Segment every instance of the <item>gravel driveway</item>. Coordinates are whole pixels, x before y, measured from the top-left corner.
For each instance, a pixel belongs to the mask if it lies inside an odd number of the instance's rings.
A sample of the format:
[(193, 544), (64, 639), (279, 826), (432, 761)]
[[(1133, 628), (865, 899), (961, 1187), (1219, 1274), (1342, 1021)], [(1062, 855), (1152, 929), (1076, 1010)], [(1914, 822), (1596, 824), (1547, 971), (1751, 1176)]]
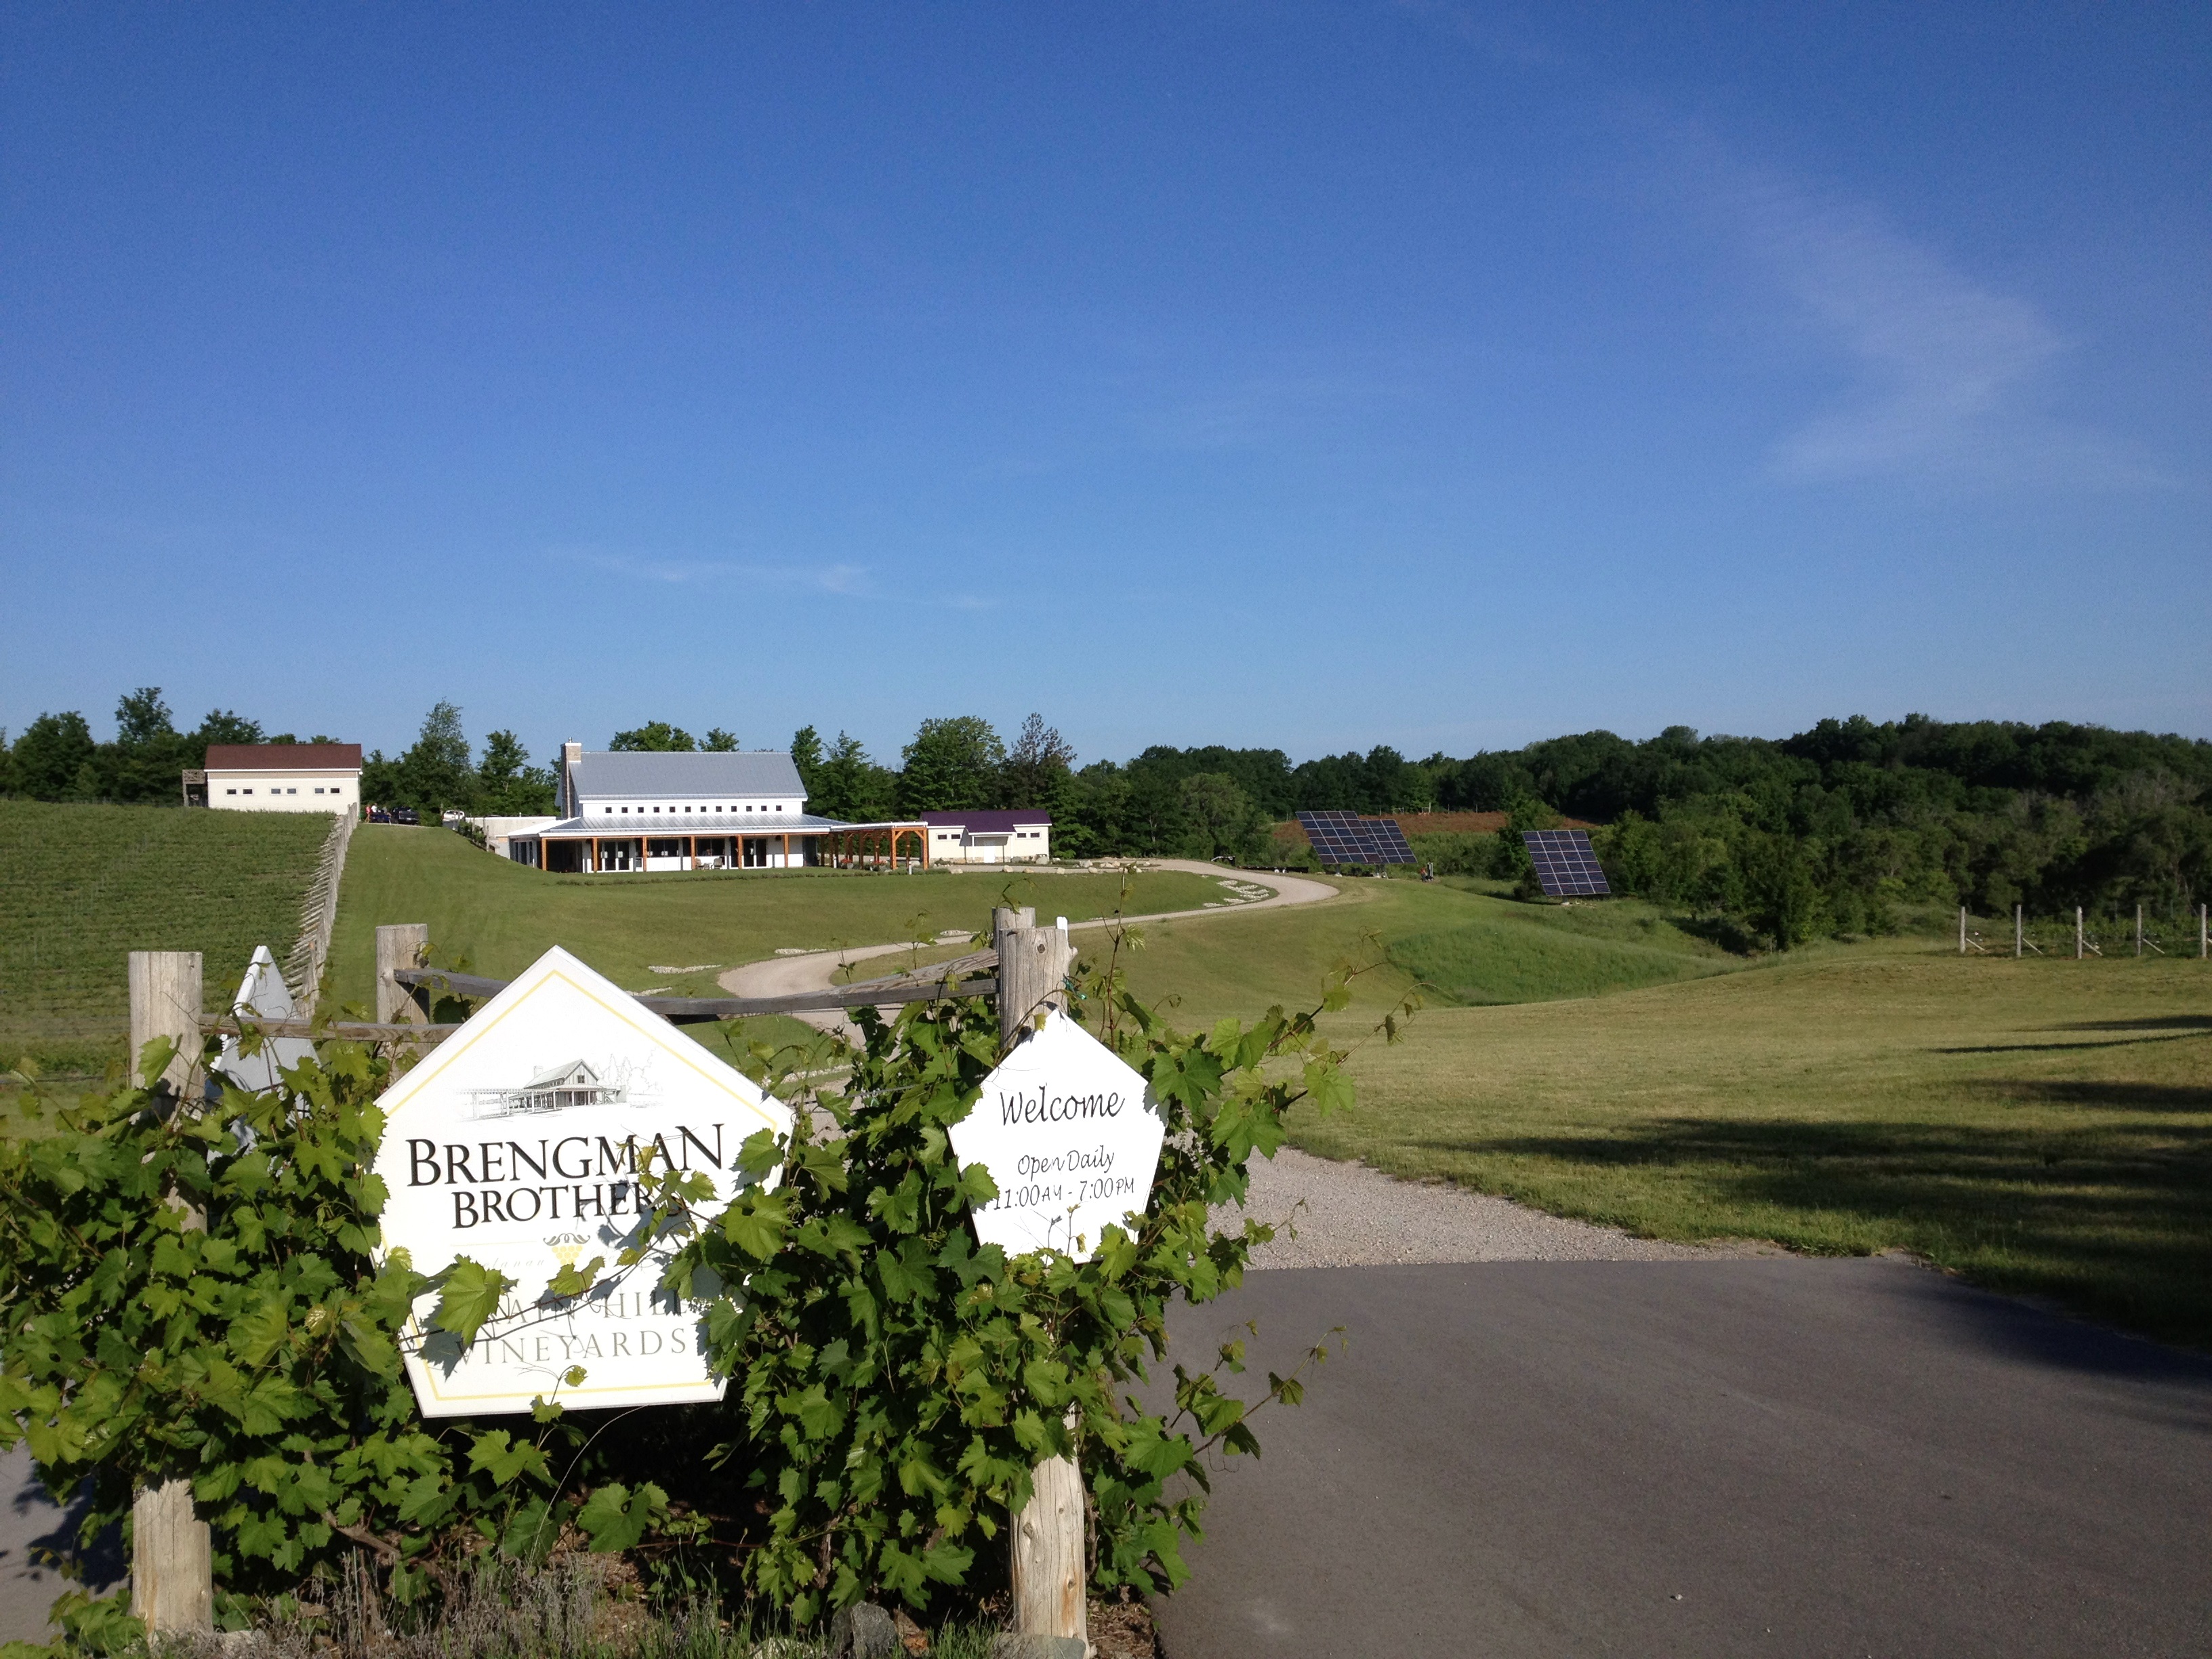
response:
[[(1747, 1243), (1690, 1246), (1638, 1238), (1616, 1230), (1549, 1215), (1509, 1200), (1443, 1183), (1406, 1182), (1361, 1164), (1330, 1162), (1285, 1146), (1271, 1160), (1255, 1158), (1248, 1212), (1263, 1221), (1290, 1227), (1255, 1254), (1253, 1267), (1263, 1269), (1518, 1261), (1687, 1261), (1779, 1253), (1771, 1246)], [(1239, 1213), (1233, 1206), (1216, 1212), (1216, 1226), (1234, 1226)]]

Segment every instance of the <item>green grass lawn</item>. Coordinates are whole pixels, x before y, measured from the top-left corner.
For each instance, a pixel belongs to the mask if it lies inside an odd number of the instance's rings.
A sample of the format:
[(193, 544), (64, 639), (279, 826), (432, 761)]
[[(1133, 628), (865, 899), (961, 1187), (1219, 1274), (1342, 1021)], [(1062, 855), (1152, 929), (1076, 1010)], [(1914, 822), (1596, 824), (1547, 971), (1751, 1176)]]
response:
[(1904, 1249), (1997, 1288), (2028, 1292), (2169, 1339), (2212, 1347), (2212, 965), (2193, 961), (2033, 962), (1960, 958), (1929, 943), (1892, 943), (1586, 1001), (1424, 1010), (1400, 1044), (1364, 1048), (1353, 1060), (1358, 1104), (1348, 1115), (1295, 1118), (1294, 1138), (1314, 1152), (1417, 1177), (1442, 1177), (1664, 1239), (1753, 1237), (1821, 1254)]
[(28, 1055), (47, 1070), (97, 1073), (123, 1056), (128, 1023), (127, 952), (134, 949), (200, 951), (209, 1008), (226, 1007), (256, 945), (267, 944), (281, 960), (296, 938), (301, 903), (331, 821), (324, 815), (229, 812), (146, 806), (46, 804), (0, 800), (0, 1067)]
[[(720, 971), (787, 949), (832, 949), (985, 929), (996, 904), (1034, 905), (1041, 915), (1082, 920), (1125, 908), (1133, 913), (1201, 906), (1224, 896), (1217, 881), (1181, 872), (1121, 875), (1006, 871), (902, 875), (826, 871), (561, 876), (531, 870), (479, 851), (456, 836), (429, 829), (364, 824), (352, 842), (333, 943), (334, 990), (342, 1004), (373, 1001), (374, 928), (381, 923), (428, 922), (436, 960), (499, 978), (510, 977), (557, 943), (629, 990), (664, 988), (672, 994), (717, 995)], [(872, 971), (893, 971), (903, 959), (885, 962)]]

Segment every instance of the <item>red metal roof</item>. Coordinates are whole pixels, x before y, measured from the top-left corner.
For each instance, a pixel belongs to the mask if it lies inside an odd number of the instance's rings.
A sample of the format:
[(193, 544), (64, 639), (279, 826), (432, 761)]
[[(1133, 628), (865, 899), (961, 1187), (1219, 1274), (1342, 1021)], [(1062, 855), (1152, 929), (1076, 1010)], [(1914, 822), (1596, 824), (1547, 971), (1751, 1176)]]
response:
[(207, 750), (205, 766), (208, 770), (359, 770), (362, 763), (362, 747), (358, 744), (212, 744)]

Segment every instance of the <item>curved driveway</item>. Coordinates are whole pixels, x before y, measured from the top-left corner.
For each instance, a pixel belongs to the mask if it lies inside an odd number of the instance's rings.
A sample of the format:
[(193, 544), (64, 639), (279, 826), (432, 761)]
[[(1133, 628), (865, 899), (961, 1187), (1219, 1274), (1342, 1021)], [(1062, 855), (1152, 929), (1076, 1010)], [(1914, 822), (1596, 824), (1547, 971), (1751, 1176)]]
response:
[[(1273, 908), (1316, 902), (1335, 896), (1338, 890), (1323, 881), (1266, 872), (1226, 871), (1224, 866), (1194, 860), (1144, 860), (1145, 869), (1176, 871), (1272, 889), (1272, 896), (1265, 899), (1208, 908), (1121, 917), (1104, 917), (1070, 922), (1070, 932), (1164, 921), (1243, 915)], [(781, 996), (830, 988), (838, 970), (852, 963), (915, 949), (913, 943), (897, 942), (775, 957), (738, 966), (719, 975), (719, 984), (732, 995), (748, 997)], [(836, 1011), (800, 1012), (793, 1017), (853, 1042), (858, 1032)]]

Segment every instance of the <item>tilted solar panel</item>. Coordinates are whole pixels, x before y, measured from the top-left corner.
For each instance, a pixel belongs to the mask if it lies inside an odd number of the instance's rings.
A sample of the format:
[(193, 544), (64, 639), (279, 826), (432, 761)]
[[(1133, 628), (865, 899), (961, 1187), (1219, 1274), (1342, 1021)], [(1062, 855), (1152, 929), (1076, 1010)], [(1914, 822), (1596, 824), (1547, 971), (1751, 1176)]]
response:
[(1400, 826), (1391, 818), (1364, 818), (1346, 810), (1302, 811), (1296, 817), (1306, 831), (1317, 857), (1324, 865), (1381, 868), (1389, 864), (1412, 864), (1414, 857)]
[(1345, 866), (1363, 866), (1370, 862), (1370, 853), (1358, 826), (1357, 815), (1347, 811), (1331, 810), (1300, 811), (1297, 817), (1305, 830), (1317, 857), (1323, 865)]
[(1379, 862), (1386, 864), (1411, 864), (1414, 862), (1414, 855), (1399, 823), (1393, 818), (1381, 818), (1365, 821), (1369, 838), (1376, 853)]
[(1586, 831), (1578, 830), (1523, 831), (1523, 837), (1541, 888), (1547, 896), (1557, 897), (1609, 896), (1610, 889)]

